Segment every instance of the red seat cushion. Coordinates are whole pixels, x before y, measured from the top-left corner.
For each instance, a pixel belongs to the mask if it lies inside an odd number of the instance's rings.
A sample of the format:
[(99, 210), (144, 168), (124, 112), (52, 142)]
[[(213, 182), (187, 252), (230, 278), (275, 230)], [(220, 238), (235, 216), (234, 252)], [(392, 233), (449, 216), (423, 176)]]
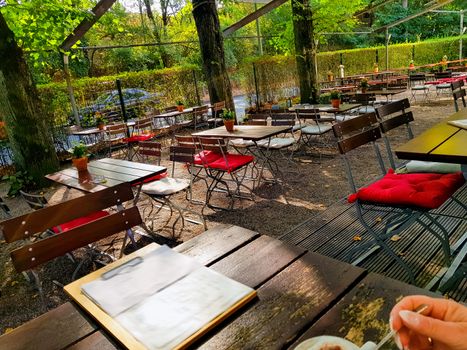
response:
[(142, 184), (151, 182), (159, 180), (163, 178), (167, 177), (168, 173), (166, 172), (165, 172), (158, 175), (153, 176), (144, 180), (141, 182), (134, 183), (132, 186), (138, 186)]
[(197, 165), (203, 165), (206, 163), (208, 164), (217, 160), (223, 156), (219, 154), (211, 151), (202, 151), (200, 152), (194, 156), (194, 164)]
[(135, 143), (139, 142), (146, 141), (154, 137), (154, 134), (143, 134), (141, 135), (134, 135), (130, 137), (124, 139), (125, 142), (131, 143)]
[(97, 211), (86, 216), (81, 217), (62, 224), (52, 228), (53, 232), (58, 233), (65, 232), (72, 229), (77, 227), (88, 223), (109, 215), (108, 211), (103, 210), (101, 211)]
[(218, 169), (230, 172), (234, 171), (248, 164), (254, 160), (254, 157), (250, 155), (228, 154), (226, 155), (227, 163), (223, 156), (216, 161), (208, 163), (207, 167), (214, 169)]
[(350, 203), (354, 202), (358, 199), (365, 202), (379, 203), (383, 204), (403, 206), (412, 206), (429, 209), (437, 208), (442, 204), (460, 187), (464, 184), (465, 180), (461, 172), (447, 174), (433, 173), (423, 173), (395, 174), (391, 168), (388, 173), (381, 179), (364, 188), (360, 189), (357, 193), (352, 194), (347, 198)]

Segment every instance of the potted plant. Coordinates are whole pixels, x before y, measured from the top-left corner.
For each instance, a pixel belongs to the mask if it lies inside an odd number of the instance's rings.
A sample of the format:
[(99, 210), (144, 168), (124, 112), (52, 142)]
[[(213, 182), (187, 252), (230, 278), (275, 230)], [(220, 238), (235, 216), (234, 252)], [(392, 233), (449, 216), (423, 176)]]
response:
[(97, 126), (99, 130), (103, 130), (107, 121), (104, 117), (100, 112), (96, 112), (95, 115), (95, 120), (96, 126)]
[(362, 93), (366, 93), (367, 90), (369, 86), (368, 80), (366, 78), (362, 78), (360, 81), (360, 87), (362, 91)]
[(227, 131), (231, 132), (234, 131), (235, 116), (235, 112), (228, 109), (223, 109), (222, 116), (223, 121)]
[(180, 100), (178, 100), (176, 104), (177, 105), (177, 109), (179, 112), (183, 112), (184, 108), (184, 105), (182, 101)]
[(414, 70), (415, 69), (414, 60), (410, 60), (409, 64), (409, 68), (410, 70)]
[(88, 156), (88, 151), (87, 147), (84, 143), (80, 142), (80, 143), (76, 144), (71, 151), (72, 155), (72, 162), (78, 171), (78, 172), (85, 171), (87, 170)]
[(340, 104), (340, 92), (336, 90), (334, 90), (330, 92), (330, 97), (331, 103), (333, 108), (339, 108)]
[(373, 67), (373, 71), (374, 73), (378, 73), (379, 72), (379, 68), (378, 63), (374, 63)]

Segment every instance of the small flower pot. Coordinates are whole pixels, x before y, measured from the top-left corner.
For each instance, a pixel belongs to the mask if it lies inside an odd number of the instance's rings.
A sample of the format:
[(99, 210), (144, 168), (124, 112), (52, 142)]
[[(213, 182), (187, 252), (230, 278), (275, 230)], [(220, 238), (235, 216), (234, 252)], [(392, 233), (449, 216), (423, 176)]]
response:
[(233, 132), (234, 130), (234, 120), (224, 120), (224, 124), (226, 128), (227, 131), (229, 132)]
[(178, 113), (179, 112), (183, 112), (184, 108), (184, 105), (178, 105), (176, 106), (177, 108)]
[(72, 162), (73, 164), (76, 168), (78, 172), (82, 172), (87, 170), (88, 157), (83, 157), (81, 158), (72, 158)]
[(367, 88), (363, 88), (361, 89), (362, 93), (366, 93), (367, 92)]
[(103, 123), (99, 123), (97, 126), (99, 130), (104, 130), (105, 126), (105, 124)]
[(332, 107), (337, 109), (338, 107), (339, 109), (340, 103), (340, 99), (331, 99), (331, 103)]
[(412, 62), (409, 66), (409, 69), (412, 70), (416, 67), (415, 66)]

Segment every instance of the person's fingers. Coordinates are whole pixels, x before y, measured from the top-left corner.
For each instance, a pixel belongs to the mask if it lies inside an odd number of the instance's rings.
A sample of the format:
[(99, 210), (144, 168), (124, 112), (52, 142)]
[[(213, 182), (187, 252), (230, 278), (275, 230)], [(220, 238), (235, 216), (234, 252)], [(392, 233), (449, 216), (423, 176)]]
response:
[(405, 297), (394, 306), (390, 314), (390, 323), (391, 329), (398, 331), (403, 325), (401, 318), (400, 320), (399, 312), (403, 310), (412, 310), (416, 309), (419, 305), (424, 304), (428, 305), (428, 308), (424, 312), (425, 316), (426, 315), (430, 314), (434, 304), (437, 299), (436, 299), (421, 295), (416, 295), (412, 296)]
[(461, 332), (461, 328), (459, 327), (459, 323), (449, 322), (444, 321), (422, 315), (407, 310), (403, 310), (399, 312), (400, 316), (404, 325), (412, 331), (421, 335), (432, 338), (433, 340), (446, 341), (446, 336), (449, 335), (451, 337), (462, 336)]

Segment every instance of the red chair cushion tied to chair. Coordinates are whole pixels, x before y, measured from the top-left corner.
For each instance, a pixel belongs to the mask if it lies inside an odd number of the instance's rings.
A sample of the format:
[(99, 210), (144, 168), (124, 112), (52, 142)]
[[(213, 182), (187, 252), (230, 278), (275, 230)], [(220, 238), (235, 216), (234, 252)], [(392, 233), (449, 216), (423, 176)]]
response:
[(96, 220), (109, 215), (108, 211), (103, 210), (101, 211), (97, 211), (86, 216), (75, 219), (57, 226), (52, 229), (54, 233), (61, 233)]
[(134, 135), (130, 137), (124, 139), (124, 141), (128, 143), (132, 143), (143, 142), (149, 140), (155, 136), (154, 134), (142, 134), (140, 135)]
[(236, 170), (248, 164), (254, 160), (254, 157), (250, 155), (228, 154), (225, 154), (226, 160), (222, 157), (215, 161), (208, 164), (208, 167), (212, 169), (219, 169), (224, 171), (231, 172)]
[(133, 184), (132, 186), (134, 187), (143, 184), (151, 182), (160, 180), (168, 176), (168, 173), (166, 172), (159, 174), (146, 179), (141, 182), (142, 181)]
[(351, 203), (358, 199), (362, 201), (376, 203), (401, 206), (412, 206), (429, 209), (433, 209), (437, 208), (441, 205), (460, 187), (464, 184), (465, 180), (461, 172), (447, 174), (433, 173), (425, 173), (395, 174), (391, 168), (388, 173), (381, 179), (361, 189), (356, 193), (350, 195), (347, 200)]
[(197, 165), (201, 165), (208, 164), (217, 160), (223, 156), (219, 154), (211, 151), (202, 151), (200, 152), (194, 156), (194, 164)]

